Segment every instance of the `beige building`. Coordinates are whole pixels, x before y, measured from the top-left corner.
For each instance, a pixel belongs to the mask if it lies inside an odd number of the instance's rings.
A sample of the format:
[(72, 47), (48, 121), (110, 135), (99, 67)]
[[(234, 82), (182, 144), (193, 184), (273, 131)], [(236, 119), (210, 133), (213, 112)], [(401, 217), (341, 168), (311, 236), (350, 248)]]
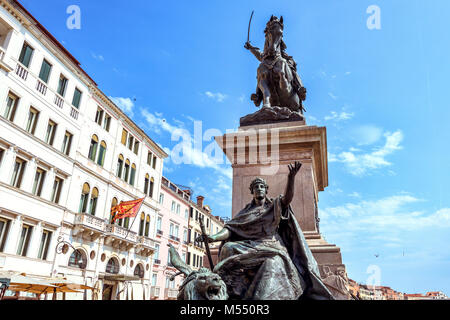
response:
[[(156, 236), (156, 222), (160, 209), (159, 198), (164, 158), (168, 155), (113, 103), (81, 67), (78, 61), (24, 8), (15, 0), (0, 0), (0, 271), (18, 271), (37, 277), (63, 276), (74, 282), (94, 287), (98, 299), (148, 299), (150, 295)], [(139, 198), (145, 199), (136, 220), (127, 218), (111, 225), (110, 208), (116, 204)], [(67, 294), (67, 299), (91, 299), (92, 291), (85, 294)]]
[[(188, 237), (188, 250), (187, 263), (195, 270), (197, 270), (204, 265), (207, 258), (205, 247), (203, 243), (195, 243), (194, 240), (202, 234), (199, 221), (202, 219), (207, 234), (214, 234), (221, 230), (224, 225), (224, 221), (219, 217), (214, 216), (210, 207), (204, 203), (204, 196), (197, 196), (197, 202), (191, 202)], [(211, 249), (218, 247), (219, 243), (211, 243), (210, 246)]]

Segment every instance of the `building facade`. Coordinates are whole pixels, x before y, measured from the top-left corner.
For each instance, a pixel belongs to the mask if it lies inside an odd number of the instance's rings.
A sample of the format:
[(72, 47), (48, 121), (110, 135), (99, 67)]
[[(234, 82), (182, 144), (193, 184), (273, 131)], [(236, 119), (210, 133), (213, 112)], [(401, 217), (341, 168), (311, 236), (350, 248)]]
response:
[[(40, 277), (63, 276), (72, 281), (95, 287), (96, 291), (87, 291), (88, 299), (94, 294), (101, 299), (146, 299), (150, 298), (153, 270), (153, 255), (156, 249), (156, 222), (160, 210), (159, 199), (164, 158), (168, 155), (137, 126), (101, 91), (72, 55), (23, 7), (15, 0), (0, 0), (0, 240), (0, 270), (13, 270)], [(144, 197), (143, 204), (137, 217), (119, 220), (112, 224), (110, 213), (111, 207), (121, 202)], [(70, 299), (87, 298), (82, 294), (67, 294)]]
[(173, 246), (178, 252), (183, 261), (186, 261), (187, 255), (187, 243), (190, 200), (190, 192), (181, 189), (175, 184), (164, 177), (162, 178), (161, 191), (159, 197), (159, 203), (161, 210), (158, 212), (156, 220), (156, 249), (153, 263), (152, 286), (152, 299), (165, 300), (171, 300), (176, 299), (179, 286), (185, 278), (181, 274), (172, 281), (171, 277), (178, 272), (171, 264), (169, 254), (169, 244)]

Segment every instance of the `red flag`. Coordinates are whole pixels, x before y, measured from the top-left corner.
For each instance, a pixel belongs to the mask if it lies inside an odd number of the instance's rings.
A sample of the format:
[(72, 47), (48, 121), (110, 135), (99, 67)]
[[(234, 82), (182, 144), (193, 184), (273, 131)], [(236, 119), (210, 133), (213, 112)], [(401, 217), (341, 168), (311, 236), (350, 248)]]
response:
[(116, 219), (121, 219), (127, 217), (135, 217), (137, 214), (145, 198), (144, 196), (144, 198), (125, 202), (122, 201), (120, 204), (115, 206), (111, 208), (111, 215), (113, 215), (112, 223), (114, 223)]

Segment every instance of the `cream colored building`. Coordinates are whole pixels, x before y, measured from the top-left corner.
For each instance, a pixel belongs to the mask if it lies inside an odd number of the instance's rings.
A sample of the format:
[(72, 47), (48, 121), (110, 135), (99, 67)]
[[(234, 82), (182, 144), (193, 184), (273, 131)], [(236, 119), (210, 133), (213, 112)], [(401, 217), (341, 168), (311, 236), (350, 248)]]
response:
[[(204, 196), (197, 196), (197, 202), (191, 201), (189, 224), (188, 245), (188, 250), (187, 263), (195, 270), (197, 270), (203, 266), (206, 258), (207, 260), (205, 247), (203, 243), (195, 243), (194, 240), (202, 234), (199, 220), (203, 219), (205, 230), (207, 234), (214, 234), (220, 231), (224, 227), (224, 222), (221, 218), (213, 216), (211, 208), (207, 205), (204, 204)], [(219, 243), (211, 243), (210, 246), (211, 249), (218, 247)]]
[[(0, 270), (13, 270), (40, 277), (63, 276), (73, 281), (95, 287), (99, 299), (146, 299), (150, 297), (156, 234), (156, 221), (160, 210), (159, 199), (164, 158), (168, 155), (98, 89), (97, 85), (81, 67), (76, 59), (34, 18), (15, 0), (0, 0), (0, 243)], [(143, 197), (145, 200), (136, 219), (127, 219), (115, 224), (110, 224), (110, 209), (114, 204)], [(84, 294), (67, 294), (67, 299), (82, 299)], [(87, 291), (87, 298), (91, 299), (91, 291)]]

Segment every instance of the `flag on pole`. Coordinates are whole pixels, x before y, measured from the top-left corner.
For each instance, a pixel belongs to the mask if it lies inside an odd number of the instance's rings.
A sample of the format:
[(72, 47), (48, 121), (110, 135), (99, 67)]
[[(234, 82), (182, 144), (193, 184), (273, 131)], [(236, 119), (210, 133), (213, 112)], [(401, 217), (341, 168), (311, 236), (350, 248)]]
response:
[(127, 217), (135, 217), (137, 214), (145, 198), (144, 196), (144, 198), (130, 201), (123, 202), (123, 201), (118, 205), (115, 206), (111, 208), (112, 222), (113, 224), (117, 219), (121, 219)]

